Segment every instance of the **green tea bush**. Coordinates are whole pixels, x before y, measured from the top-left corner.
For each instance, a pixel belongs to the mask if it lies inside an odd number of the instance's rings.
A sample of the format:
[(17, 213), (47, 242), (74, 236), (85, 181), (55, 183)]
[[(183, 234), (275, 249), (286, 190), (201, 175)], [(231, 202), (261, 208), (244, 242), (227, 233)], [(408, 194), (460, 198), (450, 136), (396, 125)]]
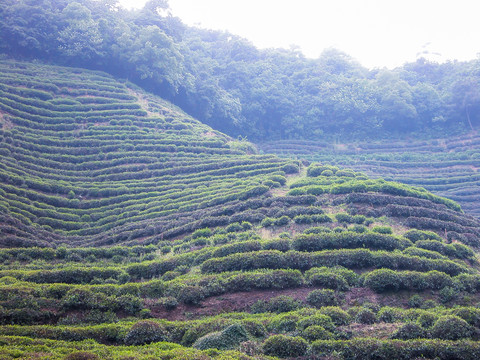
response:
[(338, 302), (335, 295), (335, 291), (328, 289), (318, 289), (320, 290), (315, 290), (311, 292), (307, 295), (306, 302), (310, 305), (318, 308), (326, 306), (335, 306)]
[(453, 287), (443, 287), (439, 292), (439, 300), (444, 304), (449, 302), (455, 299), (459, 294), (457, 289)]
[(319, 325), (313, 325), (306, 328), (302, 331), (302, 336), (306, 339), (311, 342), (317, 340), (326, 340), (333, 339), (333, 334), (321, 326)]
[(463, 319), (469, 324), (475, 327), (480, 328), (480, 309), (472, 307), (463, 307), (461, 308), (453, 309), (451, 313), (454, 315), (459, 317)]
[(377, 318), (374, 312), (371, 310), (367, 308), (363, 308), (356, 314), (355, 318), (355, 322), (363, 324), (372, 324), (376, 322)]
[(324, 287), (330, 289), (344, 291), (349, 288), (349, 284), (342, 274), (336, 272), (336, 269), (326, 268), (313, 268), (305, 272), (305, 278), (311, 285)]
[(301, 302), (292, 298), (292, 297), (281, 295), (266, 301), (259, 300), (251, 306), (251, 310), (253, 313), (272, 312), (278, 313), (289, 312), (297, 309), (301, 306)]
[(431, 328), (435, 323), (438, 320), (439, 316), (430, 312), (424, 312), (417, 318), (417, 322), (422, 328), (427, 329)]
[(364, 285), (372, 289), (377, 292), (395, 291), (399, 289), (400, 285), (400, 278), (397, 272), (389, 269), (380, 269), (372, 271), (365, 276)]
[(327, 315), (317, 313), (312, 315), (311, 315), (301, 319), (296, 323), (296, 328), (300, 330), (304, 330), (308, 327), (315, 325), (321, 326), (328, 331), (334, 331), (336, 327), (331, 318)]
[(273, 224), (273, 225), (278, 226), (284, 226), (289, 224), (290, 222), (290, 218), (287, 216), (281, 216), (280, 218), (274, 219)]
[(385, 306), (387, 307), (383, 307), (378, 311), (377, 315), (377, 319), (379, 322), (392, 323), (396, 322), (402, 319), (402, 311), (396, 308)]
[(153, 321), (149, 320), (142, 320), (133, 325), (130, 330), (126, 335), (124, 340), (125, 344), (130, 345), (140, 345), (149, 344), (154, 342), (167, 341), (169, 340), (167, 331), (164, 327), (157, 323)]
[(184, 303), (187, 304), (192, 305), (196, 305), (200, 303), (205, 297), (205, 296), (204, 292), (202, 288), (198, 286), (185, 286), (180, 289), (180, 290), (178, 294), (178, 299)]
[(408, 301), (408, 306), (414, 308), (421, 308), (423, 304), (424, 300), (423, 299), (420, 295), (416, 294), (412, 296), (411, 296)]
[(198, 339), (193, 345), (193, 347), (202, 350), (214, 348), (215, 349), (223, 350), (232, 349), (240, 345), (240, 343), (249, 340), (248, 335), (245, 329), (242, 325), (237, 323), (238, 324), (233, 324), (221, 331), (208, 334)]
[(372, 231), (377, 233), (384, 234), (392, 234), (393, 232), (391, 228), (392, 227), (384, 226), (374, 226), (372, 229)]
[(263, 351), (266, 355), (275, 356), (283, 358), (292, 357), (299, 357), (305, 355), (308, 349), (308, 344), (303, 338), (299, 337), (294, 337), (283, 335), (274, 335), (265, 340), (263, 344)]
[(98, 294), (94, 294), (90, 289), (84, 288), (75, 288), (68, 291), (65, 295), (62, 300), (62, 306), (67, 309), (88, 309), (97, 308), (99, 301)]
[(136, 314), (142, 309), (143, 305), (142, 301), (139, 297), (128, 294), (124, 295), (122, 295), (115, 298), (116, 302), (119, 309), (120, 310), (124, 311), (126, 314), (130, 315), (134, 315)]
[(410, 322), (403, 325), (394, 332), (391, 336), (392, 339), (408, 340), (413, 339), (419, 339), (427, 337), (427, 332), (419, 325), (415, 323), (411, 322)]
[(299, 314), (293, 313), (284, 313), (286, 314), (281, 314), (274, 317), (266, 324), (268, 331), (276, 333), (281, 333), (292, 332), (296, 330), (297, 324), (300, 318)]
[(470, 325), (463, 319), (457, 316), (451, 315), (441, 317), (436, 321), (431, 330), (432, 337), (445, 340), (457, 340), (467, 338), (471, 338), (475, 333), (474, 328)]
[(348, 325), (351, 321), (351, 316), (345, 311), (339, 307), (335, 306), (327, 306), (319, 309), (318, 312), (325, 315), (329, 316), (334, 324), (337, 326)]

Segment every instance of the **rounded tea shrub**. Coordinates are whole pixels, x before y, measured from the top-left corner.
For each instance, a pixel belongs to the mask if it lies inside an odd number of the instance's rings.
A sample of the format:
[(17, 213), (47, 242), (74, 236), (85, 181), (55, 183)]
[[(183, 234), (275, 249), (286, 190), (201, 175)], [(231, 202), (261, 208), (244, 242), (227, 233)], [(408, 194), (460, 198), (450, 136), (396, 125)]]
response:
[(193, 345), (193, 347), (202, 350), (213, 348), (221, 350), (233, 349), (241, 343), (248, 340), (248, 335), (244, 327), (240, 324), (232, 324), (220, 332), (216, 332), (210, 333), (198, 339)]
[(305, 355), (308, 349), (308, 344), (304, 338), (298, 337), (292, 337), (284, 335), (274, 335), (265, 340), (263, 346), (263, 350), (266, 355), (276, 356), (284, 358), (289, 357), (297, 357)]
[(125, 337), (124, 341), (128, 345), (141, 345), (148, 344), (154, 342), (168, 341), (168, 332), (161, 326), (157, 323), (153, 321), (149, 320), (144, 320), (136, 323), (132, 327)]
[(422, 314), (417, 318), (417, 323), (424, 328), (427, 329), (431, 328), (439, 318), (438, 316), (434, 314), (429, 312), (426, 312)]
[(376, 317), (375, 313), (371, 310), (367, 308), (363, 308), (356, 314), (355, 318), (355, 322), (363, 324), (372, 324), (376, 322)]
[(306, 329), (306, 328), (314, 325), (321, 326), (325, 329), (329, 331), (334, 331), (336, 327), (335, 326), (332, 320), (329, 316), (321, 314), (317, 314), (303, 318), (297, 322), (296, 327), (298, 329), (302, 330)]
[(310, 341), (310, 342), (318, 340), (331, 340), (333, 337), (332, 333), (326, 330), (322, 326), (318, 325), (313, 325), (308, 327), (302, 332), (302, 336), (306, 339)]
[(178, 297), (182, 302), (188, 305), (196, 305), (200, 303), (205, 297), (204, 292), (202, 288), (198, 286), (184, 286), (180, 291)]
[(398, 274), (394, 271), (389, 269), (378, 269), (373, 271), (372, 271), (365, 276), (364, 286), (368, 287), (377, 292), (383, 292), (393, 290), (393, 291), (398, 290), (400, 282), (400, 278)]
[(321, 313), (328, 316), (332, 319), (332, 321), (336, 326), (347, 325), (351, 322), (351, 316), (345, 311), (338, 307), (332, 306), (328, 306), (330, 307), (323, 307), (318, 311)]
[(398, 329), (393, 333), (391, 337), (394, 339), (406, 340), (422, 338), (425, 338), (427, 334), (425, 330), (419, 325), (415, 323), (409, 323), (405, 324)]
[(475, 332), (473, 327), (464, 320), (456, 316), (452, 315), (448, 315), (439, 318), (435, 323), (431, 330), (432, 337), (447, 340), (457, 340), (465, 338), (469, 338), (473, 336)]
[(335, 296), (335, 291), (328, 289), (320, 289), (318, 290), (314, 290), (307, 295), (306, 302), (310, 305), (318, 308), (326, 306), (333, 306), (337, 305), (337, 300)]

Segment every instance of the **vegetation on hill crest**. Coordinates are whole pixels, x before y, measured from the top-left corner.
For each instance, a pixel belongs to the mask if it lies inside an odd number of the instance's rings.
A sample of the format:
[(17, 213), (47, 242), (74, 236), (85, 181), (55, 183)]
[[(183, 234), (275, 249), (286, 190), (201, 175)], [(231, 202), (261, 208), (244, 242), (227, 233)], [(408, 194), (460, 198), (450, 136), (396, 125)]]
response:
[(185, 111), (218, 130), (234, 136), (241, 135), (253, 140), (291, 139), (352, 138), (364, 137), (382, 138), (396, 134), (458, 133), (477, 128), (480, 121), (480, 80), (478, 59), (467, 62), (430, 63), (423, 58), (393, 70), (381, 69), (366, 69), (348, 55), (333, 49), (326, 50), (318, 59), (308, 59), (296, 50), (269, 49), (260, 51), (246, 40), (232, 34), (186, 26), (177, 18), (168, 15), (168, 2), (163, 0), (150, 0), (142, 10), (128, 11), (119, 7), (116, 1), (76, 0), (45, 0), (39, 3), (26, 0), (4, 0), (0, 5), (0, 52), (15, 59), (38, 60), (52, 64), (73, 66), (105, 71), (118, 77), (125, 78), (177, 104)]

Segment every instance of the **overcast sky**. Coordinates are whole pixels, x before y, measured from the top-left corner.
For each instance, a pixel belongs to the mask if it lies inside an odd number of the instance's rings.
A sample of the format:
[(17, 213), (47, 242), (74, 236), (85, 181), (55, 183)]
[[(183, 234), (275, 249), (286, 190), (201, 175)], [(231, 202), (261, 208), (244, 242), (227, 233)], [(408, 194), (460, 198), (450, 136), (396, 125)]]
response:
[[(181, 18), (184, 23), (212, 29), (225, 30), (248, 39), (259, 48), (276, 47), (288, 48), (292, 45), (297, 45), (307, 57), (317, 58), (324, 48), (334, 47), (349, 54), (369, 68), (378, 67), (394, 68), (408, 61), (415, 61), (421, 52), (429, 52), (424, 57), (441, 62), (448, 59), (469, 60), (476, 58), (480, 50), (480, 0), (271, 0), (169, 0), (172, 14)], [(141, 7), (145, 1), (139, 0), (119, 0), (127, 7)]]

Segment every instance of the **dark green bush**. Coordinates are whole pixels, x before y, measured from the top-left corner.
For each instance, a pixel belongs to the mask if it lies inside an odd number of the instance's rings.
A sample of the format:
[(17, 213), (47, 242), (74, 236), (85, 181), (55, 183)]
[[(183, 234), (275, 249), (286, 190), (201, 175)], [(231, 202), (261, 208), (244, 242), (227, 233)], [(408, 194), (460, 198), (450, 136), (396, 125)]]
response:
[(335, 306), (338, 302), (335, 295), (335, 291), (328, 289), (321, 289), (317, 290), (314, 290), (307, 295), (306, 302), (310, 305), (318, 308), (326, 306)]
[(430, 312), (426, 312), (422, 314), (417, 318), (417, 322), (422, 328), (427, 329), (431, 328), (439, 318), (437, 315)]
[(431, 335), (435, 338), (446, 340), (457, 340), (467, 338), (471, 338), (475, 333), (474, 328), (470, 325), (463, 319), (457, 316), (451, 315), (441, 317), (436, 321), (431, 330)]
[(343, 310), (339, 307), (333, 306), (326, 306), (328, 307), (323, 307), (319, 309), (320, 313), (328, 316), (331, 318), (333, 323), (337, 326), (347, 325), (351, 322), (351, 317), (347, 312)]
[(308, 344), (303, 338), (299, 337), (293, 337), (282, 335), (274, 335), (265, 340), (263, 344), (263, 350), (266, 355), (277, 356), (282, 358), (291, 357), (297, 357), (305, 355), (308, 349)]
[(333, 338), (333, 334), (321, 326), (319, 325), (313, 325), (306, 328), (302, 331), (302, 336), (306, 339), (311, 342), (317, 340), (328, 340)]
[(285, 295), (281, 295), (266, 301), (259, 300), (256, 303), (252, 305), (251, 310), (254, 313), (268, 312), (272, 312), (279, 313), (292, 311), (297, 309), (301, 306), (301, 302), (290, 297)]
[(427, 337), (427, 334), (425, 330), (419, 325), (415, 323), (410, 322), (403, 325), (392, 334), (391, 337), (393, 339), (407, 340), (414, 339), (419, 339)]
[(232, 324), (223, 330), (219, 332), (210, 333), (198, 339), (193, 345), (193, 347), (198, 349), (203, 350), (214, 348), (216, 349), (223, 350), (232, 349), (238, 346), (240, 343), (248, 340), (248, 335), (244, 327), (240, 324)]
[(204, 291), (201, 287), (197, 286), (185, 286), (180, 289), (178, 296), (178, 299), (184, 303), (187, 304), (192, 305), (196, 305), (200, 303), (205, 297)]
[(367, 308), (363, 308), (356, 314), (355, 318), (355, 322), (363, 324), (372, 324), (376, 322), (377, 318), (374, 312), (371, 310)]
[(327, 315), (317, 313), (315, 314), (301, 319), (297, 322), (296, 327), (297, 329), (302, 330), (306, 329), (308, 327), (315, 325), (321, 326), (328, 331), (334, 331), (336, 327), (331, 318)]
[(167, 331), (164, 327), (157, 323), (153, 321), (149, 320), (142, 320), (133, 325), (130, 330), (126, 335), (124, 341), (128, 345), (141, 345), (148, 344), (154, 342), (167, 341), (169, 340)]
[(396, 271), (388, 269), (380, 269), (372, 271), (365, 276), (364, 285), (368, 287), (377, 292), (394, 291), (398, 290), (400, 286), (400, 278)]

